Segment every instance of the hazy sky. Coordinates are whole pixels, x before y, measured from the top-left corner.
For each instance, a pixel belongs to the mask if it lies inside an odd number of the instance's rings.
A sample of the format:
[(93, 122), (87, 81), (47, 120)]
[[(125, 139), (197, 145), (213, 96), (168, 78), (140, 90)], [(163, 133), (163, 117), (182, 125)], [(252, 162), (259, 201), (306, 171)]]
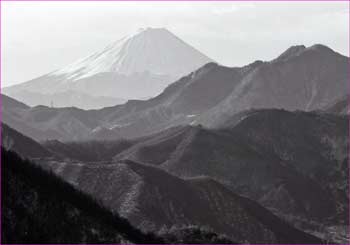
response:
[(258, 59), (265, 60), (273, 59), (291, 45), (302, 44), (309, 46), (315, 43), (322, 43), (343, 54), (349, 56), (349, 7), (347, 2), (211, 2), (11, 2), (2, 2), (1, 16), (2, 28), (2, 87), (26, 81), (59, 68), (102, 48), (106, 45), (142, 27), (165, 27), (188, 43), (223, 65), (234, 66), (244, 65)]

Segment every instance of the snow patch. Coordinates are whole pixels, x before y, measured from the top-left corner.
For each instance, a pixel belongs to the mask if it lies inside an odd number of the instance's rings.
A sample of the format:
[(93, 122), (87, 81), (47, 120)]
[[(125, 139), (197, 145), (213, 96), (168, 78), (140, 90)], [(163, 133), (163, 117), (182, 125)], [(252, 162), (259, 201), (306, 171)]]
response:
[(169, 75), (177, 77), (187, 74), (203, 65), (212, 61), (212, 60), (181, 40), (164, 28), (148, 28), (138, 30), (137, 32), (127, 36), (109, 45), (104, 49), (89, 56), (75, 62), (62, 69), (56, 71), (50, 74), (54, 76), (63, 76), (69, 80), (75, 81), (95, 75), (99, 73), (110, 72), (115, 72), (120, 74), (129, 75), (136, 73), (149, 72), (148, 73)]

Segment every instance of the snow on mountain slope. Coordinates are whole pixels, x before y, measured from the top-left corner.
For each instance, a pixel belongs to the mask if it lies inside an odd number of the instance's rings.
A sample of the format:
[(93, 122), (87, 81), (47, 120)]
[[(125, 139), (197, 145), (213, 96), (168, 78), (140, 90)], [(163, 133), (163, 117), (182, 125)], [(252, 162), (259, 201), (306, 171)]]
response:
[(178, 77), (187, 74), (212, 60), (184, 42), (166, 29), (162, 28), (149, 28), (145, 29), (139, 29), (136, 33), (121, 39), (108, 46), (103, 50), (76, 62), (60, 70), (51, 73), (51, 75), (65, 75), (67, 79), (71, 79), (75, 81), (84, 78), (100, 73), (107, 72), (117, 72), (121, 74), (128, 75), (135, 73), (149, 72), (154, 74), (167, 75)]
[[(33, 99), (28, 95), (31, 93), (37, 93), (47, 95), (55, 98), (57, 93), (69, 92), (71, 93), (78, 92), (89, 96), (129, 99), (140, 99), (152, 97), (160, 93), (170, 83), (187, 74), (207, 63), (212, 62), (212, 60), (191, 46), (186, 43), (164, 28), (148, 28), (142, 29), (111, 44), (102, 50), (87, 57), (79, 60), (63, 68), (24, 83), (3, 89), (3, 93), (33, 106), (41, 104), (47, 105), (47, 99), (43, 100), (38, 99), (33, 105)], [(76, 106), (87, 109), (110, 106), (103, 98), (100, 101), (94, 102), (94, 106), (90, 106), (88, 101), (82, 101), (80, 97), (75, 99), (72, 94), (69, 104), (61, 106)]]

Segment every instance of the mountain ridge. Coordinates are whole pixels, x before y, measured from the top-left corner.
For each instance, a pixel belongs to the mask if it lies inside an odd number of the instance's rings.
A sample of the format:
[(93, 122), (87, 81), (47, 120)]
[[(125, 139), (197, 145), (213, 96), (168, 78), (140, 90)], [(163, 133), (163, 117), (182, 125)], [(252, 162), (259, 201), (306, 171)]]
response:
[[(344, 97), (349, 92), (343, 88), (347, 86), (349, 74), (348, 67), (350, 63), (348, 58), (337, 53), (321, 45), (315, 45), (307, 48), (303, 48), (301, 53), (286, 60), (272, 61), (268, 62), (256, 61), (246, 66), (229, 68), (213, 63), (209, 63), (168, 86), (162, 93), (155, 97), (147, 100), (130, 100), (124, 104), (105, 108), (98, 110), (90, 110), (47, 108), (40, 112), (51, 116), (44, 120), (34, 123), (38, 109), (23, 110), (21, 114), (11, 115), (11, 119), (15, 116), (16, 120), (38, 130), (47, 129), (50, 124), (50, 132), (43, 132), (34, 137), (39, 140), (56, 139), (65, 141), (83, 139), (98, 127), (104, 128), (116, 137), (131, 138), (149, 135), (177, 125), (203, 125), (207, 127), (214, 128), (220, 125), (231, 116), (242, 111), (251, 109), (280, 108), (292, 111), (297, 110), (311, 111), (316, 110), (321, 110), (332, 103), (338, 98)], [(82, 117), (88, 119), (89, 123), (81, 120)], [(50, 115), (49, 111), (55, 112)]]

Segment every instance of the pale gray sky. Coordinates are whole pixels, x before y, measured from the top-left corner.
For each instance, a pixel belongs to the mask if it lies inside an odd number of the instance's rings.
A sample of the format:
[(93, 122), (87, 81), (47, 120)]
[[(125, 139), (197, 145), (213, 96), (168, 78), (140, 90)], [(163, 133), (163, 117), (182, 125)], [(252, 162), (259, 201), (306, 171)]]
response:
[(291, 45), (302, 44), (309, 46), (315, 43), (322, 43), (345, 55), (349, 55), (349, 2), (11, 2), (2, 2), (1, 18), (2, 24), (2, 87), (26, 81), (59, 68), (102, 48), (106, 45), (141, 27), (165, 27), (181, 38), (221, 64), (231, 66), (241, 66), (258, 59), (265, 60), (273, 59)]

